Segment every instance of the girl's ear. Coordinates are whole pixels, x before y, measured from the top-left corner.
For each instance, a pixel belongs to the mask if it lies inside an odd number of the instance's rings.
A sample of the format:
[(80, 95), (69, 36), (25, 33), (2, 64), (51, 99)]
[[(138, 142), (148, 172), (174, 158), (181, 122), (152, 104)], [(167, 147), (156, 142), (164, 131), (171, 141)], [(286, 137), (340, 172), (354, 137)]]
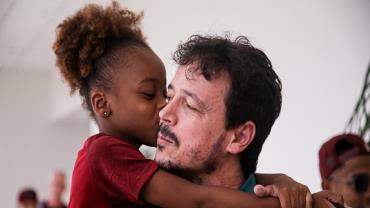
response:
[(248, 121), (235, 128), (234, 131), (232, 138), (229, 143), (226, 149), (226, 151), (232, 154), (238, 154), (246, 149), (253, 140), (255, 135), (256, 129), (254, 122), (250, 121)]
[(91, 93), (91, 102), (93, 110), (96, 116), (103, 117), (105, 118), (110, 116), (111, 114), (111, 110), (110, 110), (108, 101), (104, 93), (105, 92), (92, 90)]

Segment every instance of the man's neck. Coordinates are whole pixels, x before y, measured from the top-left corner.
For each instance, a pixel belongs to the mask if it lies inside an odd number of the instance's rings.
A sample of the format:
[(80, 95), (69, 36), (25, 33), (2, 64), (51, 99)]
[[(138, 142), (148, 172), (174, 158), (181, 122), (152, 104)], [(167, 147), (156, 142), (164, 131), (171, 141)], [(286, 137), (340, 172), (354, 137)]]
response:
[(240, 160), (233, 157), (228, 160), (222, 162), (224, 163), (219, 164), (213, 172), (209, 174), (205, 173), (193, 174), (185, 174), (184, 177), (187, 178), (193, 182), (199, 184), (206, 185), (219, 186), (234, 189), (239, 189), (246, 179), (246, 176), (244, 176), (240, 163)]

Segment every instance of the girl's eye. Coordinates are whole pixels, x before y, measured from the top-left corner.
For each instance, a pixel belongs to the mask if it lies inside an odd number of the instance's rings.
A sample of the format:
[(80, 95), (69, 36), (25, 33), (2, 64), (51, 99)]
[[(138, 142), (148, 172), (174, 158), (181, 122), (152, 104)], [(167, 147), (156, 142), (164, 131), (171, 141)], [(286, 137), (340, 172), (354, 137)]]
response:
[(143, 94), (145, 98), (149, 100), (153, 100), (155, 98), (155, 94), (151, 93), (142, 93), (142, 96)]

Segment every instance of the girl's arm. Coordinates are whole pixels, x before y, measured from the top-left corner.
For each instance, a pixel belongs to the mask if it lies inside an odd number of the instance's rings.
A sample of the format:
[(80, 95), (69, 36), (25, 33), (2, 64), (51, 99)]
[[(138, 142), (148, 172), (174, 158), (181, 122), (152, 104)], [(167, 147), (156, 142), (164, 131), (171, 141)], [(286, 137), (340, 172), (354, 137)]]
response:
[(186, 208), (193, 207), (208, 207), (212, 208), (237, 207), (255, 208), (256, 207), (280, 207), (278, 199), (270, 198), (259, 198), (251, 194), (244, 193), (239, 191), (220, 187), (198, 185), (187, 181), (177, 176), (171, 174), (159, 169), (145, 185), (141, 193), (141, 197), (144, 201), (162, 207), (182, 207)]

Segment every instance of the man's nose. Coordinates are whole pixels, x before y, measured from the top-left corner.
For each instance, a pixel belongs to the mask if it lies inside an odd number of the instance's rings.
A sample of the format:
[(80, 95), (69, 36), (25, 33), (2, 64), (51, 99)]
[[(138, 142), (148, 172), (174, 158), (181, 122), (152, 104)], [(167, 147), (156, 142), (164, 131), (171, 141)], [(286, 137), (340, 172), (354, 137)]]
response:
[(177, 121), (176, 112), (176, 103), (172, 100), (163, 106), (163, 107), (159, 112), (159, 116), (161, 121), (164, 122), (168, 125), (175, 125)]

